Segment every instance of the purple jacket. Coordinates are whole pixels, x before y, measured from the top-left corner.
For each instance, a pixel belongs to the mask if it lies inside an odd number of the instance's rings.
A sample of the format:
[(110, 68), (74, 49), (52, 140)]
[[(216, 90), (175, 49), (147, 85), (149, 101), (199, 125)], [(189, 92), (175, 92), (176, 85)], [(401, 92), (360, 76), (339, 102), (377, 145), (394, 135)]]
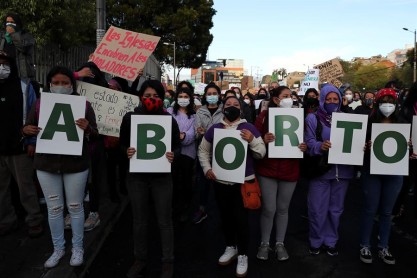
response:
[[(316, 113), (311, 113), (306, 117), (305, 121), (305, 125), (304, 140), (307, 144), (308, 148), (307, 152), (312, 156), (317, 155), (322, 155), (321, 148), (322, 141), (317, 141), (316, 136), (316, 132), (317, 122)], [(353, 166), (349, 165), (343, 165), (339, 164), (333, 166), (327, 173), (320, 177), (322, 179), (331, 179), (340, 178), (349, 179), (353, 177)], [(339, 99), (341, 100), (341, 96), (338, 90), (333, 86), (327, 85), (321, 90), (320, 97), (320, 109), (325, 113), (324, 106), (324, 101), (328, 93), (333, 92), (337, 93), (339, 95)], [(321, 120), (322, 126), (322, 131), (321, 135), (323, 140), (330, 140), (330, 133), (331, 129), (325, 121)], [(337, 112), (340, 112), (340, 104), (339, 108)]]

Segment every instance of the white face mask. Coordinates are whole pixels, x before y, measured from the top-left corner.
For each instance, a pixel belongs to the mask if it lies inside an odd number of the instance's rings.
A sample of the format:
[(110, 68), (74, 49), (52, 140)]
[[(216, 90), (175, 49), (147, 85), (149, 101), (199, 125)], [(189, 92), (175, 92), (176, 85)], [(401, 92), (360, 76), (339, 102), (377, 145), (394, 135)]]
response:
[(353, 100), (353, 95), (351, 94), (345, 94), (345, 96), (349, 103), (350, 102)]
[(285, 98), (281, 100), (280, 101), (280, 105), (278, 105), (282, 108), (291, 108), (293, 106), (293, 102), (292, 98)]
[(391, 103), (381, 103), (379, 107), (380, 112), (386, 117), (389, 117), (393, 112), (394, 114), (395, 109), (395, 105)]
[(73, 93), (73, 89), (72, 87), (56, 86), (51, 86), (50, 89), (51, 93), (62, 94), (64, 94), (69, 95)]
[(7, 79), (9, 77), (11, 70), (10, 66), (9, 65), (1, 64), (0, 65), (0, 79)]
[(189, 105), (190, 101), (190, 99), (186, 98), (179, 98), (178, 97), (177, 102), (180, 107), (185, 107)]
[(244, 99), (244, 101), (246, 104), (250, 104), (250, 100), (248, 99)]

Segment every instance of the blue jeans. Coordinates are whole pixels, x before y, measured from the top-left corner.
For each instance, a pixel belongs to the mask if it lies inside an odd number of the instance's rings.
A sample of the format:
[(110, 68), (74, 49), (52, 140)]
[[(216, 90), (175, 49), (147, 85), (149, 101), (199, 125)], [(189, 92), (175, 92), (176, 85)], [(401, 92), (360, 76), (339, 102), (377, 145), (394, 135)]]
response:
[(371, 237), (375, 214), (376, 215), (379, 208), (379, 229), (378, 233), (380, 238), (378, 245), (379, 248), (388, 248), (388, 244), (391, 227), (391, 216), (394, 205), (402, 187), (403, 176), (379, 175), (370, 175), (369, 172), (362, 172), (361, 177), (361, 184), (364, 195), (364, 202), (361, 217), (360, 226), (361, 246), (366, 247), (370, 247)]
[[(65, 202), (66, 202), (69, 213), (71, 217), (71, 226), (73, 235), (72, 240), (72, 246), (83, 248), (84, 224), (84, 210), (83, 203), (85, 187), (88, 175), (88, 169), (84, 171), (76, 173), (53, 173), (37, 170), (37, 176), (46, 200), (48, 211), (48, 218), (53, 244), (55, 250), (61, 250), (65, 249), (64, 227), (64, 219), (63, 215)], [(65, 191), (65, 201), (64, 199), (64, 189)]]

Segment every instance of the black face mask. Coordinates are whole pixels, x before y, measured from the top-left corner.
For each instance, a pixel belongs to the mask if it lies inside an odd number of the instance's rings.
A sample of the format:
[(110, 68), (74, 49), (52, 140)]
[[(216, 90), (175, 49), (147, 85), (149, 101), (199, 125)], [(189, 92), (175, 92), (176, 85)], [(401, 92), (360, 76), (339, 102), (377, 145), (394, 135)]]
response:
[(258, 97), (258, 99), (265, 99), (266, 97), (266, 95), (264, 94), (259, 94)]
[(299, 106), (298, 101), (293, 100), (293, 106), (298, 106), (298, 104)]
[(319, 100), (316, 98), (308, 97), (307, 99), (306, 97), (305, 104), (307, 107), (311, 107), (318, 106), (319, 104)]
[(232, 122), (239, 118), (240, 116), (240, 109), (234, 106), (230, 106), (230, 107), (225, 108), (223, 112), (225, 116), (228, 121)]

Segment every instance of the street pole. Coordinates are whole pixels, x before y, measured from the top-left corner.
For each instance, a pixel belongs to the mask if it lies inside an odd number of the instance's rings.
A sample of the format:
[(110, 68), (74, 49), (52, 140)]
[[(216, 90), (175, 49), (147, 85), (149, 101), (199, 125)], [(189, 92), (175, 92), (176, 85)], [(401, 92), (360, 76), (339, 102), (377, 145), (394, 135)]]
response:
[(173, 78), (174, 86), (176, 86), (176, 45), (175, 40), (173, 43), (163, 42), (164, 45), (172, 45), (173, 47), (173, 69), (174, 71), (173, 76), (174, 74)]
[(407, 28), (403, 28), (403, 30), (413, 33), (414, 33), (414, 52), (413, 70), (413, 82), (416, 82), (417, 80), (417, 65), (416, 67), (417, 59), (416, 49), (417, 43), (417, 39), (416, 35), (417, 33), (417, 29), (414, 30), (414, 32), (410, 30)]
[(105, 35), (106, 27), (106, 7), (105, 0), (96, 0), (96, 10), (97, 20), (96, 39), (96, 43), (98, 46), (104, 36)]

